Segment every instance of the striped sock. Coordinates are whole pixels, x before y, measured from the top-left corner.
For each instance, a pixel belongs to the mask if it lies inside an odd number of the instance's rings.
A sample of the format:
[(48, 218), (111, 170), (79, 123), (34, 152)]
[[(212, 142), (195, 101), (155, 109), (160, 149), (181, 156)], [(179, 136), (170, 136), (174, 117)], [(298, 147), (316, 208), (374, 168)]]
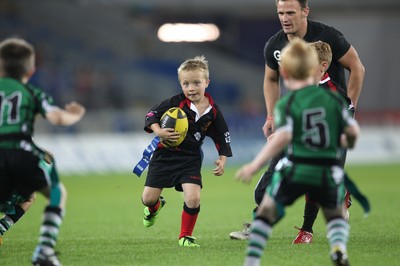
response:
[(261, 258), (263, 254), (267, 241), (270, 236), (272, 232), (272, 226), (265, 220), (259, 217), (257, 217), (252, 223), (251, 228), (250, 239), (248, 243), (247, 253), (244, 265), (260, 265)]
[(49, 254), (54, 253), (54, 249), (56, 244), (59, 232), (60, 227), (62, 222), (62, 212), (60, 208), (56, 207), (47, 207), (44, 214), (44, 219), (40, 231), (39, 244), (40, 248), (45, 254)]
[(344, 253), (348, 252), (347, 251), (347, 242), (348, 240), (350, 227), (346, 220), (342, 218), (336, 218), (331, 220), (330, 220), (327, 225), (327, 236), (331, 250), (332, 250), (336, 247), (337, 247)]
[(12, 219), (7, 215), (6, 215), (1, 219), (0, 220), (0, 235), (3, 235), (6, 231), (10, 229), (10, 228), (14, 223)]

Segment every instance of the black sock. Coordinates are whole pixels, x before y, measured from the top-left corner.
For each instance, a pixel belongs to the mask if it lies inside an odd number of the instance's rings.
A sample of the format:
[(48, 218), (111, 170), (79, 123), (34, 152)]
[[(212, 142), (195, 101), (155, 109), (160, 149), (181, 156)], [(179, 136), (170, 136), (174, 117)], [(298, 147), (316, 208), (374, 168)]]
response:
[(308, 202), (306, 202), (304, 212), (304, 219), (303, 223), (302, 230), (309, 232), (313, 232), (312, 228), (315, 221), (316, 220), (319, 209), (320, 208), (316, 205)]
[(15, 205), (14, 207), (15, 211), (15, 214), (7, 214), (7, 216), (9, 216), (11, 220), (15, 223), (25, 214), (25, 212), (19, 205)]

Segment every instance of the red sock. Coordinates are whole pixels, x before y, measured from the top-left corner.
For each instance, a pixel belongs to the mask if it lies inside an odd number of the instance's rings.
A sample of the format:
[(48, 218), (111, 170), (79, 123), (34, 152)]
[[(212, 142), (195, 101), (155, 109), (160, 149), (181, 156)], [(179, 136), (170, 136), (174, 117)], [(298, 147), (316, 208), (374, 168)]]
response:
[(160, 200), (158, 200), (157, 203), (152, 206), (150, 206), (148, 207), (151, 213), (153, 213), (157, 212), (158, 208), (159, 209), (161, 201), (160, 203)]
[[(192, 233), (197, 220), (199, 209), (200, 211), (200, 208), (192, 209), (187, 208), (185, 204), (183, 211), (182, 212), (181, 231), (179, 237), (179, 239), (185, 236), (192, 236)], [(188, 210), (194, 214), (190, 214), (186, 211)]]
[(349, 191), (346, 189), (345, 198), (345, 202), (347, 209), (352, 205), (351, 195)]

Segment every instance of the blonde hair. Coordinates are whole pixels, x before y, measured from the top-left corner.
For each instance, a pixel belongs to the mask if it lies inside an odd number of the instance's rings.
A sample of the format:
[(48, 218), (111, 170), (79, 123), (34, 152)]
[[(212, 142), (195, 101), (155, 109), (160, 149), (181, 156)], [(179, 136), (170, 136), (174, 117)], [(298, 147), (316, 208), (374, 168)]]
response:
[(193, 71), (198, 70), (204, 72), (205, 76), (205, 79), (209, 80), (209, 71), (208, 62), (205, 57), (204, 55), (200, 56), (197, 56), (191, 59), (188, 59), (183, 62), (179, 67), (177, 70), (178, 74), (178, 78), (179, 77), (181, 72), (184, 71)]
[(296, 38), (286, 45), (282, 51), (281, 55), (281, 59), (280, 66), (291, 78), (298, 80), (303, 80), (309, 77), (314, 75), (317, 65), (318, 67), (319, 62), (317, 53), (314, 48), (309, 45), (303, 40), (299, 38)]
[(330, 46), (328, 43), (321, 41), (316, 41), (318, 42), (313, 42), (308, 44), (313, 47), (316, 51), (319, 59), (319, 63), (321, 63), (324, 61), (328, 63), (328, 65), (330, 65), (332, 61), (332, 51)]

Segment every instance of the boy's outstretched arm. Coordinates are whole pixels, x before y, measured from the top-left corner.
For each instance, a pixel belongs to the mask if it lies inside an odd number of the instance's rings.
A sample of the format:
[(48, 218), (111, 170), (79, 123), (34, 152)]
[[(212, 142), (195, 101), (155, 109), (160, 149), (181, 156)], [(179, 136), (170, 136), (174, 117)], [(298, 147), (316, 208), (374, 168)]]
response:
[(85, 113), (85, 108), (80, 104), (76, 102), (72, 102), (65, 105), (65, 109), (57, 108), (54, 109), (46, 113), (46, 118), (50, 123), (54, 125), (69, 126), (74, 124), (81, 120), (81, 119)]
[(242, 182), (249, 183), (251, 180), (253, 175), (274, 156), (281, 152), (285, 146), (289, 144), (292, 138), (292, 133), (287, 131), (282, 130), (273, 134), (268, 140), (268, 141), (262, 148), (256, 156), (251, 162), (244, 165), (236, 172), (235, 179)]

